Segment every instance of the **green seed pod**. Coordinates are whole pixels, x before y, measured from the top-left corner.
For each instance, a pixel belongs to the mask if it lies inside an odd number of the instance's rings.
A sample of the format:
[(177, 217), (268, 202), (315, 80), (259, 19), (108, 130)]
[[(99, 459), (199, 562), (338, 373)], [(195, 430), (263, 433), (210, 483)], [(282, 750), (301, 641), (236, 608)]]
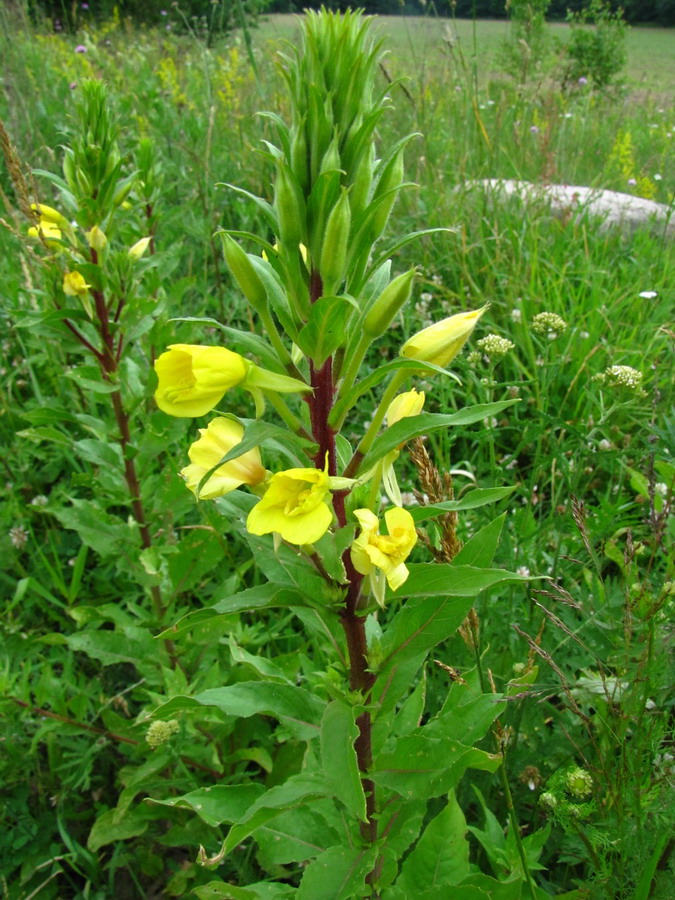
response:
[(386, 330), (396, 314), (410, 297), (416, 269), (412, 269), (396, 278), (389, 284), (375, 301), (367, 313), (363, 323), (363, 328), (366, 333), (374, 338), (381, 336)]
[(267, 307), (268, 301), (267, 291), (262, 281), (256, 272), (246, 252), (227, 234), (221, 233), (224, 254), (227, 265), (244, 295), (254, 309), (259, 312)]
[(307, 243), (303, 232), (306, 220), (304, 201), (298, 187), (293, 178), (292, 174), (286, 165), (282, 164), (278, 167), (275, 195), (275, 203), (279, 226), (279, 241), (289, 247), (296, 247), (301, 243)]
[(343, 189), (340, 197), (329, 216), (324, 235), (320, 261), (320, 272), (323, 284), (324, 294), (329, 295), (337, 291), (345, 273), (347, 250), (351, 224), (351, 216), (350, 205), (347, 191)]
[(401, 149), (387, 165), (378, 183), (372, 199), (373, 203), (383, 197), (374, 214), (371, 235), (373, 242), (379, 238), (386, 226), (390, 214), (398, 195), (398, 189), (403, 181), (404, 168), (403, 161), (403, 149)]

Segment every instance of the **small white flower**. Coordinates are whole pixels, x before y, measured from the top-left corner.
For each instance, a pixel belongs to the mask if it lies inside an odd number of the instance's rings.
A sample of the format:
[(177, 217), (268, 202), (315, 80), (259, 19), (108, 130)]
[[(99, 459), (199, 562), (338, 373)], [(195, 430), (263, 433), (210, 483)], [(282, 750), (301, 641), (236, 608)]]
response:
[(668, 485), (665, 483), (657, 483), (654, 485), (654, 489), (657, 494), (662, 497), (666, 497), (668, 494)]
[(45, 495), (37, 495), (31, 499), (31, 506), (43, 507), (47, 505), (49, 501)]
[(493, 333), (477, 341), (477, 347), (486, 355), (491, 358), (499, 358), (505, 356), (510, 350), (514, 348), (515, 344), (508, 339)]
[(657, 291), (650, 290), (646, 290), (639, 293), (639, 297), (645, 299), (655, 299), (658, 295)]
[(653, 180), (657, 182), (663, 181), (662, 180), (662, 175), (659, 173), (655, 173), (653, 176)]
[(613, 445), (611, 441), (607, 439), (603, 439), (598, 442), (598, 449), (602, 451), (608, 451), (613, 449)]
[(29, 535), (28, 531), (21, 525), (10, 527), (9, 533), (10, 543), (17, 549), (22, 549), (27, 543)]
[(511, 317), (514, 322), (519, 323), (522, 321), (522, 312), (519, 308), (514, 308), (511, 312)]
[(530, 575), (530, 571), (528, 567), (523, 565), (524, 566), (519, 566), (516, 570), (516, 574), (527, 577), (531, 576)]

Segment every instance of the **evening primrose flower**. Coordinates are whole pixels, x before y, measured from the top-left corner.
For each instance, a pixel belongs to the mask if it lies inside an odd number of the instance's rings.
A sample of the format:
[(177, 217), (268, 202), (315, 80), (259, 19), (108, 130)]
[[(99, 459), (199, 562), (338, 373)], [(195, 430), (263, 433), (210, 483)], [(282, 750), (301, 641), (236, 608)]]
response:
[(352, 484), (352, 480), (328, 476), (327, 463), (325, 469), (297, 468), (286, 470), (273, 475), (263, 497), (249, 513), (246, 526), (249, 533), (259, 535), (275, 532), (290, 543), (299, 545), (315, 543), (326, 533), (332, 521), (332, 510), (329, 504), (331, 490), (342, 489)]
[(471, 334), (480, 318), (487, 309), (487, 305), (478, 310), (454, 315), (440, 321), (426, 328), (414, 335), (401, 347), (400, 354), (404, 357), (445, 367), (456, 357)]
[(68, 296), (82, 298), (87, 294), (91, 285), (87, 283), (81, 273), (77, 271), (65, 273), (63, 284), (63, 291)]
[(395, 506), (387, 510), (384, 515), (388, 535), (379, 534), (380, 524), (378, 517), (369, 509), (358, 509), (354, 512), (362, 531), (352, 544), (350, 553), (352, 563), (358, 573), (369, 576), (378, 602), (383, 606), (383, 591), (379, 591), (374, 581), (375, 569), (379, 569), (384, 575), (391, 590), (395, 591), (407, 580), (409, 573), (405, 562), (417, 540), (417, 536), (412, 515), (405, 509)]
[(34, 203), (31, 206), (31, 210), (39, 216), (41, 223), (50, 223), (57, 226), (59, 229), (66, 230), (71, 226), (66, 218), (54, 208), (44, 204)]
[(36, 226), (31, 226), (28, 230), (28, 235), (32, 237), (44, 239), (49, 246), (55, 246), (55, 242), (59, 242), (62, 236), (61, 229), (54, 223), (42, 218)]
[(159, 382), (155, 395), (155, 400), (159, 408), (164, 412), (177, 417), (195, 417), (205, 414), (215, 407), (227, 390), (239, 384), (245, 379), (250, 363), (238, 354), (223, 347), (180, 344), (174, 344), (156, 359), (155, 368)]
[(191, 445), (188, 454), (191, 464), (182, 469), (181, 474), (190, 490), (200, 499), (212, 499), (226, 494), (245, 484), (252, 486), (260, 483), (266, 478), (266, 472), (262, 464), (259, 449), (256, 447), (221, 465), (212, 473), (199, 491), (199, 485), (205, 475), (219, 463), (244, 437), (244, 429), (239, 423), (227, 418), (219, 417), (212, 420), (205, 429), (199, 429), (200, 438)]
[(286, 393), (312, 390), (305, 382), (255, 366), (238, 354), (222, 347), (180, 344), (174, 344), (155, 361), (155, 369), (159, 382), (155, 395), (156, 403), (162, 411), (177, 417), (194, 417), (202, 415), (214, 408), (227, 391), (234, 386), (240, 385), (259, 397), (264, 390)]

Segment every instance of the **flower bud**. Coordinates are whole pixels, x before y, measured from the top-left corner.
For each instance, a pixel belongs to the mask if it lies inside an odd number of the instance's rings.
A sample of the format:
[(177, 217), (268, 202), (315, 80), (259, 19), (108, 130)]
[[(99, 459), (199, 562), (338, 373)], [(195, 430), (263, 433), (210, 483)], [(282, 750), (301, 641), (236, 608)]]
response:
[(372, 202), (380, 201), (374, 214), (373, 219), (371, 235), (373, 241), (380, 237), (386, 226), (389, 216), (398, 196), (398, 190), (403, 182), (404, 168), (402, 148), (387, 165), (381, 176), (373, 195)]
[(58, 247), (61, 240), (62, 234), (60, 228), (55, 224), (45, 219), (41, 219), (39, 223), (35, 226), (31, 226), (28, 230), (28, 235), (32, 237), (43, 239), (48, 246), (53, 247)]
[(134, 260), (139, 260), (145, 253), (151, 242), (151, 237), (144, 237), (137, 241), (128, 251), (128, 256)]
[(375, 339), (384, 333), (397, 313), (407, 301), (410, 296), (416, 269), (412, 269), (394, 279), (384, 290), (374, 302), (366, 315), (363, 325), (364, 331)]
[(387, 426), (390, 427), (397, 422), (404, 418), (419, 415), (422, 411), (425, 401), (425, 392), (419, 392), (414, 388), (409, 391), (397, 395), (388, 407), (386, 415)]
[(221, 232), (225, 260), (240, 289), (255, 311), (259, 311), (266, 308), (268, 303), (267, 291), (263, 283), (245, 251), (228, 235)]
[(414, 335), (401, 347), (400, 354), (404, 357), (445, 367), (456, 357), (473, 331), (477, 322), (487, 309), (487, 305), (480, 309), (466, 313), (460, 313), (447, 318), (428, 327)]
[(90, 248), (98, 252), (102, 251), (107, 246), (108, 240), (104, 232), (100, 229), (98, 225), (94, 225), (86, 234), (86, 238)]
[(348, 242), (351, 224), (351, 216), (349, 200), (346, 190), (343, 190), (327, 221), (321, 253), (320, 270), (325, 295), (333, 294), (338, 290), (344, 276)]
[(30, 209), (39, 214), (40, 220), (43, 223), (47, 222), (57, 226), (61, 229), (66, 230), (69, 228), (69, 222), (63, 215), (53, 208), (44, 204), (38, 204), (32, 203)]
[(298, 245), (304, 241), (303, 226), (305, 222), (304, 202), (297, 186), (287, 166), (281, 165), (278, 169), (276, 182), (275, 203), (279, 226), (279, 238), (282, 243), (288, 246)]

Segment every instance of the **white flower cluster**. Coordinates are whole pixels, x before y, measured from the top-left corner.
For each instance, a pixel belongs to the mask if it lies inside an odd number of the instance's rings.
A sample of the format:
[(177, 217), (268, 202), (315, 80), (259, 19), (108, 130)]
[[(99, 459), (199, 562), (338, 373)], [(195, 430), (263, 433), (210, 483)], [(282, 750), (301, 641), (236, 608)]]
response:
[(543, 312), (534, 316), (532, 320), (532, 330), (539, 335), (545, 335), (552, 340), (562, 335), (567, 329), (567, 324), (559, 315), (549, 312)]
[(22, 549), (26, 544), (29, 537), (29, 533), (23, 526), (17, 525), (10, 528), (9, 533), (10, 544), (17, 549)]
[(492, 333), (477, 341), (478, 348), (486, 355), (491, 358), (500, 358), (506, 355), (515, 345), (509, 340), (496, 334)]
[(624, 389), (639, 396), (645, 396), (641, 386), (643, 375), (640, 371), (625, 365), (614, 365), (607, 368), (605, 371), (594, 376), (593, 380), (609, 388), (613, 388)]

